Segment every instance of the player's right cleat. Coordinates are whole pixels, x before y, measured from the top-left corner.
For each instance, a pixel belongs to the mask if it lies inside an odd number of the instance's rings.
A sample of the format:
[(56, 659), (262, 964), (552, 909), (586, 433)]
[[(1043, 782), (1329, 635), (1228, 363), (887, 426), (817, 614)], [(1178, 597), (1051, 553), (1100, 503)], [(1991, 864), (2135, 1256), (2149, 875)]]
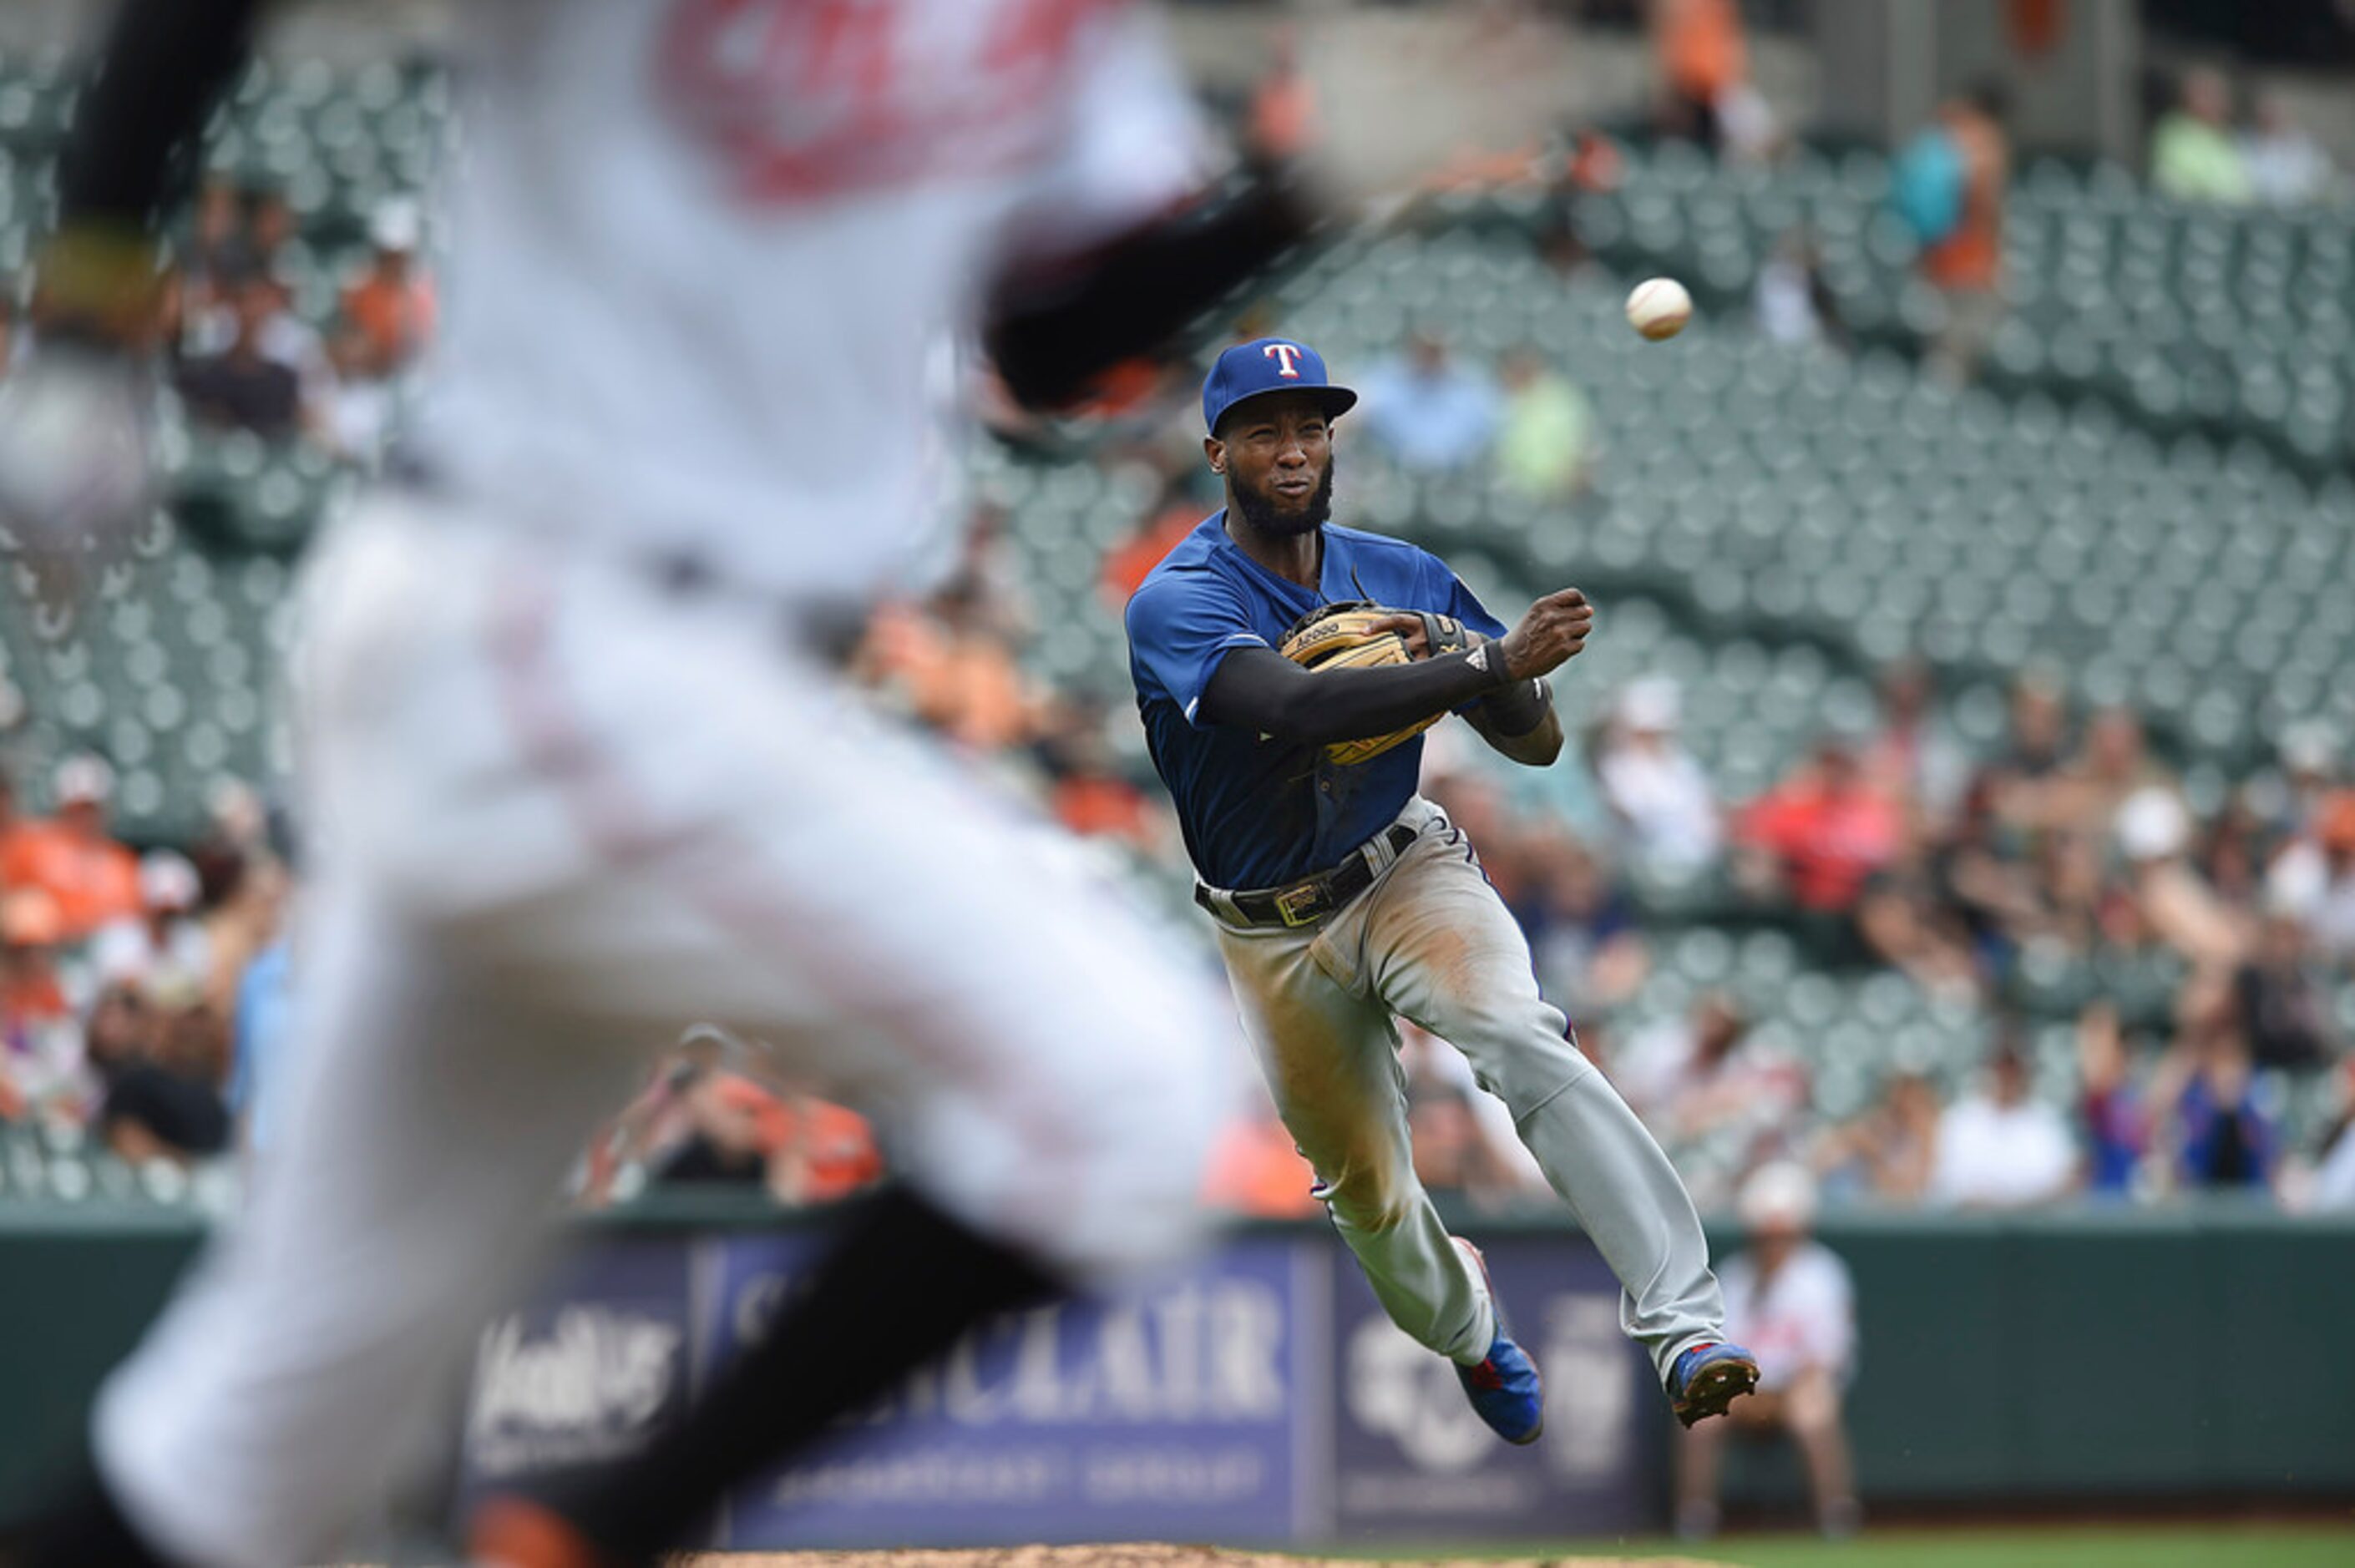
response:
[[(1501, 1313), (1490, 1287), (1491, 1307), (1497, 1313), (1497, 1332), (1485, 1359), (1474, 1365), (1456, 1364), (1457, 1377), (1476, 1414), (1500, 1436), (1519, 1446), (1535, 1443), (1543, 1431), (1543, 1396), (1541, 1377), (1530, 1358), (1505, 1331)], [(1484, 1287), (1489, 1286), (1485, 1260), (1476, 1247), (1461, 1238), (1451, 1238), (1478, 1272)]]
[(1724, 1414), (1732, 1399), (1755, 1390), (1760, 1375), (1756, 1358), (1743, 1347), (1728, 1343), (1707, 1342), (1689, 1348), (1676, 1358), (1669, 1375), (1668, 1388), (1673, 1413), (1683, 1426), (1689, 1428), (1703, 1419)]
[(469, 1560), (474, 1568), (627, 1568), (624, 1564), (596, 1549), (573, 1523), (553, 1509), (527, 1499), (503, 1495), (485, 1501), (474, 1512), (468, 1533)]

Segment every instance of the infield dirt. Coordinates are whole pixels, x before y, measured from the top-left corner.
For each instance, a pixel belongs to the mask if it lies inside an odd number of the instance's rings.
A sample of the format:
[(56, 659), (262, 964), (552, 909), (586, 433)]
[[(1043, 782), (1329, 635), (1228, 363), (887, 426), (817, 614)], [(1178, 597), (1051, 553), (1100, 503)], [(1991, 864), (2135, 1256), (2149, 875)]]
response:
[[(763, 1554), (706, 1555), (679, 1560), (679, 1568), (1369, 1568), (1362, 1560), (1348, 1562), (1193, 1546), (1156, 1544), (1032, 1546), (974, 1550), (830, 1552)], [(1383, 1568), (1723, 1568), (1723, 1564), (1684, 1558), (1579, 1557), (1392, 1563)]]

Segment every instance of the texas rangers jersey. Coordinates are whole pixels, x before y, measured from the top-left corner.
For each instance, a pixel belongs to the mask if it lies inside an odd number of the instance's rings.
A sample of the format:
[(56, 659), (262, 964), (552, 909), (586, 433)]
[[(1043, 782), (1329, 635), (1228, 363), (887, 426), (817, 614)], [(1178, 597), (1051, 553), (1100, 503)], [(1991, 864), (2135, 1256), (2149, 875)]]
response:
[(942, 461), (943, 346), (969, 333), (980, 286), (1008, 255), (1077, 248), (1169, 206), (1199, 183), (1202, 145), (1191, 104), (1146, 16), (1117, 0), (488, 0), (461, 8), (466, 100), (447, 274), (448, 317), (418, 447), (427, 468), (481, 514), (512, 526), (698, 560), (721, 576), (803, 599), (866, 595), (891, 577), (927, 524)]
[(1132, 675), (1152, 758), (1176, 804), (1190, 855), (1205, 882), (1224, 888), (1268, 888), (1331, 866), (1396, 818), (1416, 791), (1423, 745), (1419, 736), (1360, 765), (1336, 766), (1317, 746), (1290, 743), (1208, 722), (1199, 715), (1200, 699), (1220, 661), (1235, 647), (1275, 647), (1296, 619), (1321, 603), (1367, 598), (1397, 609), (1444, 612), (1488, 636), (1507, 632), (1443, 561), (1407, 542), (1327, 524), (1319, 585), (1315, 590), (1280, 577), (1249, 557), (1226, 533), (1223, 510), (1203, 522), (1150, 573), (1126, 608)]

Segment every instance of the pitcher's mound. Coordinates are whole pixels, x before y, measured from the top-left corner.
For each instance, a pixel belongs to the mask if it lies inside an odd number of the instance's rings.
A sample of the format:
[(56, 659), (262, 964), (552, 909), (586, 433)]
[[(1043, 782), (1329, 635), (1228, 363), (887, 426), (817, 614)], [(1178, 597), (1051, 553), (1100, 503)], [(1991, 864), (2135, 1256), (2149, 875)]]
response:
[[(701, 1556), (681, 1560), (681, 1568), (1367, 1568), (1366, 1563), (1193, 1546), (1150, 1543), (928, 1551), (905, 1550)], [(1386, 1568), (1723, 1568), (1722, 1564), (1683, 1558), (1610, 1558), (1581, 1556), (1465, 1562), (1394, 1563)]]

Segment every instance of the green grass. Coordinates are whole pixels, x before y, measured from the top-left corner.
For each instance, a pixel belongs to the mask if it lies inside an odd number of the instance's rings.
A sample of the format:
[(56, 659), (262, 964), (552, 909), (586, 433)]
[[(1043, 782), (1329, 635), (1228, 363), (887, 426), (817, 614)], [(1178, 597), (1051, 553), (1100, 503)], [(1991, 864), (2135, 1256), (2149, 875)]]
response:
[(1833, 1543), (1801, 1534), (1732, 1536), (1698, 1546), (1660, 1540), (1564, 1545), (1559, 1554), (1697, 1559), (1747, 1568), (2355, 1568), (2355, 1512), (2345, 1524), (2102, 1524), (2037, 1527), (1869, 1530), (1850, 1542)]

